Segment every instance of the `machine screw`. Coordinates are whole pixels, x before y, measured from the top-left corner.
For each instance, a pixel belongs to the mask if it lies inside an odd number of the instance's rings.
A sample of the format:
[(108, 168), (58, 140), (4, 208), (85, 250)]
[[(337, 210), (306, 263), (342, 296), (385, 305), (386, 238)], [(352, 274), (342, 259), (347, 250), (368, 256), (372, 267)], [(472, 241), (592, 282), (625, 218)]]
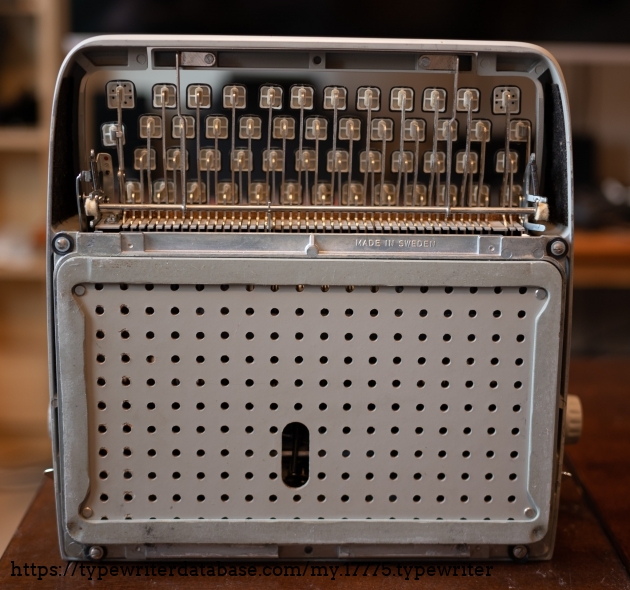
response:
[(204, 56), (204, 62), (210, 66), (213, 66), (216, 62), (216, 58), (214, 54), (213, 53), (209, 53)]
[(420, 58), (419, 63), (420, 67), (425, 68), (427, 68), (430, 64), (430, 59), (428, 56), (424, 56)]
[(549, 248), (551, 254), (556, 257), (561, 257), (565, 255), (567, 251), (567, 245), (565, 241), (561, 239), (556, 239), (550, 243)]
[(528, 548), (523, 545), (516, 545), (511, 549), (512, 556), (515, 560), (522, 561), (526, 559), (528, 555)]
[(103, 558), (104, 556), (104, 551), (102, 547), (98, 546), (91, 546), (88, 552), (89, 557), (93, 560), (97, 561)]
[(54, 238), (53, 243), (53, 247), (57, 253), (62, 254), (68, 253), (72, 248), (72, 241), (70, 237), (64, 234), (60, 234)]

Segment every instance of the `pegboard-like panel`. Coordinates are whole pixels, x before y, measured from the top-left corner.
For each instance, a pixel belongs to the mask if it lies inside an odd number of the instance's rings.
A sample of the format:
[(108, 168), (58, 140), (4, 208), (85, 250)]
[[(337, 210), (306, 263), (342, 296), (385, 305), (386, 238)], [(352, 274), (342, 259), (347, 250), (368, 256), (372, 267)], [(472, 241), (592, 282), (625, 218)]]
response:
[[(75, 297), (85, 317), (86, 388), (88, 401), (90, 491), (86, 503), (93, 511), (92, 519), (295, 519), (363, 519), (526, 520), (537, 514), (528, 494), (531, 401), (535, 370), (533, 365), (536, 322), (548, 301), (547, 292), (536, 288), (365, 287), (87, 284), (85, 295)], [(309, 432), (309, 480), (297, 489), (282, 481), (282, 430), (294, 421), (304, 425)]]

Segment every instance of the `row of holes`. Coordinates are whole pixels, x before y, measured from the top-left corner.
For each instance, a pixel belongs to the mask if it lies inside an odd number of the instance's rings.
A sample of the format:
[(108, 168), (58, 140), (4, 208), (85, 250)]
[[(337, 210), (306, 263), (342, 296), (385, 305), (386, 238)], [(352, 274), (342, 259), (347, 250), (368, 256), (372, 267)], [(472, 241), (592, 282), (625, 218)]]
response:
[[(406, 287), (406, 289), (417, 289), (422, 293), (438, 290), (450, 294), (454, 291), (454, 287), (430, 287), (423, 286), (421, 287)], [(279, 292), (280, 286), (276, 285), (272, 285), (267, 287), (274, 292)], [(501, 294), (503, 291), (503, 287), (493, 287), (494, 294)], [(178, 291), (180, 286), (177, 283), (170, 285), (171, 291)], [(245, 285), (245, 290), (251, 292), (257, 287), (254, 285)], [(519, 294), (526, 294), (528, 291), (528, 287), (519, 287)], [(97, 282), (94, 286), (97, 291), (103, 290), (104, 285)], [(405, 289), (402, 285), (394, 288), (396, 293), (402, 293)], [(125, 283), (121, 283), (118, 287), (122, 290), (127, 290), (130, 286)], [(154, 284), (146, 284), (144, 289), (151, 292), (154, 288)], [(219, 286), (222, 291), (226, 291), (230, 289), (230, 285), (224, 284)], [(197, 291), (203, 291), (206, 287), (198, 283), (195, 287)], [(469, 291), (472, 295), (478, 292), (478, 287), (470, 287)], [(374, 286), (369, 288), (372, 293), (376, 293), (380, 290), (378, 286)], [(353, 286), (345, 286), (346, 292), (353, 292), (356, 288)], [(295, 290), (301, 293), (304, 289), (303, 285), (296, 285)], [(329, 290), (330, 286), (321, 286), (321, 290), (325, 292)], [(288, 286), (285, 288), (292, 288)]]
[[(98, 329), (95, 334), (97, 339), (105, 339), (105, 333), (103, 329)], [(125, 329), (119, 332), (122, 339), (127, 339), (130, 337), (130, 332)], [(174, 330), (170, 335), (173, 340), (180, 339), (180, 333)], [(449, 342), (453, 339), (451, 334), (445, 333), (442, 338), (445, 342)], [(502, 339), (500, 334), (493, 334), (491, 338), (493, 342), (498, 342)], [(324, 341), (329, 340), (329, 334), (323, 331), (320, 335), (320, 339)], [(428, 337), (425, 333), (421, 333), (418, 337), (419, 341), (423, 342), (427, 341)], [(229, 332), (224, 331), (220, 333), (221, 339), (227, 340), (230, 336)], [(153, 339), (155, 336), (155, 332), (149, 330), (145, 335), (147, 339)], [(369, 341), (374, 341), (378, 340), (378, 334), (372, 332), (369, 336)], [(474, 342), (478, 337), (474, 334), (469, 334), (466, 339), (470, 342)], [(197, 332), (195, 335), (199, 341), (205, 338), (205, 332)], [(275, 341), (279, 339), (279, 334), (273, 331), (270, 335), (270, 339)], [(347, 341), (353, 340), (354, 336), (352, 333), (346, 333), (343, 338)], [(403, 336), (399, 333), (395, 333), (393, 337), (394, 341), (401, 341)], [(524, 335), (520, 334), (516, 336), (517, 342), (522, 342), (526, 339)], [(251, 341), (255, 335), (251, 332), (246, 332), (246, 338)], [(296, 333), (296, 339), (301, 340), (303, 337), (303, 333)]]
[[(132, 357), (127, 353), (122, 353), (120, 356), (122, 363), (129, 363)], [(96, 361), (101, 364), (106, 361), (106, 356), (100, 353), (96, 357)], [(170, 359), (172, 363), (176, 364), (181, 361), (180, 355), (173, 355)], [(444, 365), (451, 365), (451, 359), (447, 357), (443, 357), (440, 362)], [(201, 364), (205, 362), (205, 357), (201, 355), (197, 355), (195, 359), (197, 363)], [(472, 357), (466, 358), (466, 364), (470, 366), (475, 364), (476, 360)], [(156, 359), (154, 355), (148, 355), (145, 360), (149, 363), (154, 363)], [(498, 365), (500, 362), (499, 358), (493, 357), (490, 361), (490, 365)], [(222, 363), (228, 363), (231, 359), (226, 355), (222, 355), (220, 359)], [(301, 364), (305, 359), (301, 356), (296, 356), (294, 360), (296, 364)], [(515, 366), (522, 366), (524, 362), (521, 357), (515, 359)], [(344, 358), (344, 364), (352, 364), (354, 359), (349, 356)], [(397, 365), (402, 363), (401, 357), (393, 357), (392, 362)], [(249, 364), (254, 363), (254, 357), (248, 355), (244, 360)], [(328, 357), (323, 356), (318, 360), (322, 364), (327, 364), (329, 361)], [(271, 356), (270, 361), (273, 365), (279, 362), (278, 356)], [(369, 357), (369, 363), (373, 365), (378, 363), (377, 357)], [(420, 357), (417, 362), (421, 365), (426, 364), (426, 357)]]
[[(129, 377), (122, 377), (121, 382), (124, 387), (131, 385), (131, 381)], [(97, 385), (102, 387), (106, 385), (106, 380), (102, 377), (98, 377), (96, 381)], [(444, 389), (450, 388), (450, 382), (447, 380), (442, 380), (440, 386)], [(319, 386), (323, 388), (327, 387), (330, 383), (325, 379), (319, 380)], [(171, 380), (171, 385), (177, 387), (182, 383), (179, 379), (175, 378)], [(230, 383), (229, 379), (223, 378), (219, 381), (222, 386), (227, 387)], [(352, 387), (353, 382), (347, 379), (343, 381), (343, 386), (346, 388)], [(206, 384), (204, 379), (197, 379), (195, 382), (197, 386), (202, 387)], [(392, 387), (397, 388), (401, 386), (401, 380), (392, 380)], [(426, 384), (425, 380), (420, 380), (415, 383), (418, 388), (423, 388)], [(155, 386), (156, 382), (153, 378), (149, 378), (146, 382), (149, 387)], [(293, 382), (296, 387), (302, 387), (304, 384), (303, 380), (298, 379)], [(277, 387), (279, 383), (278, 379), (273, 379), (268, 383), (272, 387)], [(498, 382), (494, 380), (489, 383), (489, 388), (496, 389), (498, 386)], [(373, 388), (378, 384), (374, 379), (367, 382), (368, 387)], [(255, 382), (251, 379), (247, 379), (244, 384), (248, 387), (252, 387)], [(470, 380), (465, 382), (466, 388), (474, 388), (474, 382)], [(513, 383), (515, 389), (520, 389), (523, 385), (521, 381), (517, 381)], [(302, 404), (295, 404), (301, 406), (294, 409), (301, 409)]]
[[(102, 446), (99, 450), (99, 456), (104, 457), (108, 455), (108, 450)], [(123, 456), (132, 456), (132, 450), (128, 447), (124, 447), (123, 452)], [(492, 450), (486, 451), (486, 457), (490, 459), (494, 458), (497, 454)], [(320, 458), (327, 457), (327, 451), (321, 448), (317, 453)], [(399, 456), (399, 451), (394, 449), (389, 452), (390, 457), (395, 458)], [(227, 449), (222, 449), (219, 454), (223, 457), (227, 457), (231, 452)], [(447, 458), (447, 452), (442, 450), (437, 453), (438, 458)], [(253, 450), (249, 449), (244, 452), (245, 457), (251, 457), (255, 454)], [(348, 450), (343, 450), (340, 455), (345, 458), (349, 457), (352, 453)], [(178, 449), (173, 449), (172, 454), (175, 458), (181, 456), (181, 451)], [(369, 449), (365, 454), (369, 458), (375, 457), (375, 451)], [(420, 458), (425, 454), (420, 450), (416, 450), (413, 457)], [(518, 458), (519, 454), (517, 451), (511, 451), (509, 456), (513, 459)], [(147, 454), (152, 457), (157, 455), (156, 449), (149, 449)], [(206, 452), (204, 449), (198, 449), (196, 453), (200, 457), (205, 456)], [(471, 452), (467, 450), (462, 452), (462, 457), (467, 458), (471, 457)], [(269, 456), (274, 457), (278, 456), (278, 451), (273, 449), (269, 452)]]
[[(126, 315), (130, 313), (130, 308), (124, 304), (119, 307), (121, 314)], [(96, 305), (95, 310), (97, 315), (102, 315), (106, 312), (102, 305)], [(495, 318), (501, 318), (503, 314), (501, 310), (494, 310), (491, 315)], [(449, 318), (453, 317), (453, 311), (447, 308), (443, 313), (444, 317)], [(195, 310), (196, 315), (200, 316), (205, 314), (205, 309), (198, 306)], [(152, 307), (146, 307), (144, 312), (148, 315), (153, 315), (156, 310)], [(171, 315), (179, 315), (180, 309), (174, 306), (170, 310)], [(397, 317), (402, 317), (404, 313), (402, 309), (396, 309), (393, 314)], [(230, 311), (228, 307), (222, 307), (220, 311), (221, 315), (228, 315)], [(354, 315), (354, 310), (350, 308), (345, 310), (345, 314), (348, 318)], [(272, 308), (269, 313), (274, 317), (279, 315), (279, 310), (276, 308)], [(329, 310), (326, 308), (322, 308), (319, 313), (324, 317), (329, 315)], [(378, 309), (373, 309), (369, 312), (371, 317), (377, 317), (379, 313)], [(473, 318), (477, 317), (477, 311), (472, 309), (468, 313), (469, 317)], [(254, 315), (254, 309), (250, 307), (246, 309), (245, 313), (249, 316)], [(304, 310), (301, 308), (297, 308), (294, 313), (298, 316), (304, 315)], [(427, 309), (423, 309), (418, 313), (422, 317), (427, 317), (428, 313)], [(522, 310), (516, 314), (521, 319), (526, 317), (526, 312)]]
[[(102, 480), (108, 479), (110, 474), (106, 471), (101, 471), (98, 476)], [(133, 473), (129, 470), (123, 471), (123, 477), (128, 480), (133, 477)], [(198, 472), (195, 477), (199, 480), (203, 480), (207, 475), (203, 472)], [(389, 474), (389, 480), (397, 480), (399, 476), (394, 471)], [(494, 480), (494, 473), (486, 473), (484, 477), (488, 481)], [(327, 477), (326, 473), (321, 472), (317, 474), (318, 480), (325, 480)], [(350, 473), (344, 472), (340, 476), (343, 481), (350, 479)], [(158, 477), (154, 471), (147, 474), (148, 479), (154, 480)], [(467, 482), (470, 478), (469, 473), (461, 473), (461, 479)], [(182, 477), (180, 472), (172, 472), (172, 478), (178, 480)], [(254, 478), (254, 474), (250, 472), (246, 472), (244, 476), (248, 481)], [(422, 474), (418, 472), (413, 474), (413, 479), (417, 481), (422, 479)], [(220, 478), (224, 480), (229, 479), (230, 475), (228, 472), (222, 472)], [(373, 473), (369, 472), (365, 476), (366, 480), (371, 481), (375, 477)], [(508, 477), (509, 481), (514, 481), (518, 478), (516, 473), (512, 473)], [(444, 473), (439, 473), (436, 478), (442, 482), (446, 477)], [(272, 472), (269, 475), (269, 479), (274, 480), (278, 477), (278, 473)]]
[[(107, 424), (99, 424), (98, 428), (98, 432), (103, 434), (107, 432)], [(123, 432), (128, 433), (132, 431), (132, 424), (124, 424), (122, 428)], [(493, 436), (497, 433), (496, 428), (490, 426), (487, 430), (487, 434)], [(151, 434), (155, 433), (157, 429), (154, 425), (147, 426), (147, 432)], [(400, 427), (395, 426), (390, 429), (391, 434), (400, 434)], [(171, 429), (172, 433), (177, 433), (181, 432), (181, 427), (175, 424)], [(373, 435), (377, 430), (370, 425), (366, 430), (367, 434)], [(244, 431), (249, 434), (254, 433), (254, 427), (250, 426), (245, 426)], [(448, 430), (445, 426), (438, 429), (439, 434), (444, 435), (448, 434)], [(352, 430), (348, 425), (342, 428), (343, 434), (350, 434)], [(206, 429), (204, 426), (196, 426), (196, 433), (204, 433)], [(424, 433), (424, 428), (420, 427), (415, 427), (415, 433), (419, 435)], [(462, 432), (466, 435), (472, 434), (472, 429), (469, 427), (465, 427)], [(325, 426), (321, 426), (317, 431), (321, 434), (325, 434), (328, 430)], [(230, 429), (225, 425), (220, 427), (221, 433), (228, 433)], [(511, 428), (511, 434), (517, 436), (520, 432), (519, 428)], [(270, 433), (274, 434), (278, 432), (278, 428), (275, 425), (270, 428)]]
[[(122, 401), (122, 408), (126, 410), (131, 409), (131, 403), (127, 400)], [(174, 402), (170, 405), (173, 410), (178, 410), (182, 408), (180, 402)], [(202, 401), (196, 404), (196, 410), (204, 410), (206, 406)], [(154, 410), (157, 405), (153, 402), (147, 402), (147, 410)], [(376, 410), (376, 405), (370, 402), (367, 406), (367, 410), (371, 412)], [(487, 411), (496, 412), (498, 408), (496, 404), (490, 404)], [(325, 402), (318, 405), (320, 411), (325, 411), (329, 408)], [(344, 411), (350, 411), (353, 406), (349, 403), (345, 403), (342, 407)], [(440, 410), (446, 413), (449, 409), (448, 404), (440, 404)], [(469, 412), (473, 410), (472, 404), (464, 404), (464, 411)], [(512, 406), (513, 412), (520, 412), (521, 408), (520, 403)], [(271, 403), (269, 407), (272, 411), (278, 410), (279, 406), (277, 403)], [(98, 408), (102, 410), (106, 409), (106, 403), (101, 400), (98, 404)], [(220, 405), (221, 409), (226, 410), (230, 407), (228, 402), (222, 402)], [(425, 404), (416, 404), (416, 411), (424, 411)], [(396, 411), (400, 410), (400, 404), (394, 403), (391, 407), (392, 411)], [(245, 403), (245, 409), (250, 410), (254, 410), (254, 404), (250, 403)], [(295, 404), (293, 409), (302, 409), (302, 404)]]
[[(124, 400), (121, 405), (124, 410), (131, 410), (131, 404), (128, 400)], [(99, 401), (97, 405), (98, 409), (105, 410), (108, 405), (103, 401)], [(441, 412), (448, 412), (450, 408), (448, 404), (444, 403), (440, 405)], [(181, 406), (180, 402), (173, 402), (170, 407), (174, 410), (179, 410)], [(488, 411), (495, 413), (498, 409), (496, 404), (489, 404)], [(473, 410), (473, 404), (464, 404), (464, 411), (469, 412)], [(205, 405), (202, 401), (196, 404), (196, 410), (201, 410), (205, 409)], [(147, 404), (147, 409), (153, 410), (157, 407), (153, 401)], [(367, 409), (370, 411), (376, 411), (376, 404), (368, 404)], [(512, 407), (513, 412), (518, 412), (522, 409), (518, 403)], [(417, 411), (422, 411), (426, 408), (424, 404), (418, 404), (416, 407)], [(351, 404), (347, 403), (343, 405), (344, 411), (348, 411), (352, 408)], [(269, 408), (275, 411), (279, 407), (277, 403), (272, 403)], [(399, 404), (393, 404), (391, 408), (394, 411), (398, 411), (400, 408)], [(324, 412), (327, 408), (327, 404), (320, 404), (319, 409)], [(228, 409), (230, 405), (225, 402), (221, 404), (221, 409)], [(252, 410), (254, 405), (251, 404), (247, 404), (245, 409)], [(293, 409), (299, 409), (294, 407), (299, 404), (295, 404)]]
[[(125, 502), (131, 502), (134, 498), (133, 494), (127, 492), (122, 495)], [(100, 501), (104, 503), (109, 500), (109, 496), (103, 492), (99, 497)], [(172, 496), (172, 502), (180, 502), (182, 498), (180, 494), (176, 494)], [(398, 501), (398, 496), (393, 494), (388, 496), (388, 500), (393, 503)], [(220, 497), (221, 501), (226, 502), (230, 500), (229, 494), (222, 494)], [(447, 499), (442, 495), (438, 495), (435, 500), (439, 503), (443, 503)], [(469, 496), (463, 494), (460, 498), (461, 503), (467, 503), (469, 500)], [(484, 502), (489, 503), (493, 501), (492, 495), (484, 495)], [(206, 499), (205, 495), (196, 495), (197, 502), (204, 502)], [(324, 502), (327, 500), (326, 496), (321, 494), (317, 496), (318, 502)], [(147, 499), (151, 502), (157, 501), (157, 496), (154, 494), (150, 494)], [(348, 495), (341, 495), (340, 500), (345, 503), (351, 499)], [(297, 494), (293, 496), (293, 502), (300, 502), (303, 498)], [(365, 502), (372, 502), (375, 496), (369, 495), (365, 495)], [(253, 495), (249, 494), (244, 497), (246, 502), (250, 502), (254, 499)], [(276, 495), (269, 495), (269, 502), (276, 502), (278, 499)], [(413, 495), (413, 502), (421, 502), (421, 495)], [(511, 495), (506, 499), (510, 503), (514, 503), (516, 499), (515, 495)]]

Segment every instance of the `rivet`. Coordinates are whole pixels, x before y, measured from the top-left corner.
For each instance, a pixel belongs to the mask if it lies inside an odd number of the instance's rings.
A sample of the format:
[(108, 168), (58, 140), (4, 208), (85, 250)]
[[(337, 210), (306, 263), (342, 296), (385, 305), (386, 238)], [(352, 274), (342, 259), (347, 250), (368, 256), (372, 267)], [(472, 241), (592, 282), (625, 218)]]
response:
[(525, 516), (528, 518), (534, 518), (536, 515), (536, 511), (535, 509), (531, 507), (527, 507), (524, 511)]
[(90, 507), (86, 506), (87, 507), (84, 507), (82, 511), (82, 515), (86, 518), (89, 518), (93, 516), (93, 511)]
[(319, 248), (314, 244), (309, 244), (306, 248), (305, 252), (308, 257), (316, 257), (319, 253)]
[(535, 296), (538, 300), (542, 300), (546, 299), (548, 293), (547, 292), (545, 289), (536, 289), (535, 292)]
[(86, 292), (86, 290), (84, 286), (82, 285), (76, 285), (73, 290), (74, 294), (78, 296), (83, 296)]
[(501, 253), (501, 256), (506, 259), (511, 259), (512, 257), (512, 251), (508, 249), (504, 249)]

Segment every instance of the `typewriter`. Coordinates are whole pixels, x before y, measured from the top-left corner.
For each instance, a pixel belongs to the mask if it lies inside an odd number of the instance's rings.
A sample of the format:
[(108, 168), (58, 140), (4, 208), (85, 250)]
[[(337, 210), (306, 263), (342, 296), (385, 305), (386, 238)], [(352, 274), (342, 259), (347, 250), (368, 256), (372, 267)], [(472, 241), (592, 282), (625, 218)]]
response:
[(559, 66), (544, 49), (520, 43), (357, 39), (173, 36), (103, 36), (81, 43), (66, 57), (55, 88), (48, 199), (51, 413), (59, 539), (63, 558), (75, 560), (215, 559), (314, 560), (406, 559), (491, 560), (550, 559), (553, 551), (564, 444), (578, 440), (581, 421), (580, 401), (566, 394), (570, 323), (572, 248), (572, 162), (568, 102)]

